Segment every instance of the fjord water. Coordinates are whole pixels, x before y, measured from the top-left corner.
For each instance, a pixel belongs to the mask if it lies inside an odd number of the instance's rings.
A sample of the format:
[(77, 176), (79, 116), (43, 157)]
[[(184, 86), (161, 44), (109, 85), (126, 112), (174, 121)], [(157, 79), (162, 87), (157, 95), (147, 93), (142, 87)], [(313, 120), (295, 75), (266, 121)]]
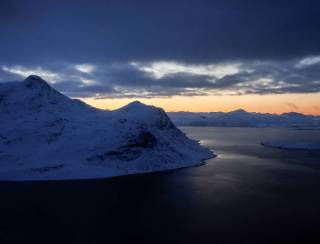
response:
[(316, 141), (320, 139), (320, 131), (313, 131), (278, 128), (236, 128), (180, 127), (190, 137), (200, 140), (203, 145), (214, 149), (218, 156), (207, 161), (206, 165), (171, 171), (118, 177), (101, 180), (61, 181), (45, 182), (24, 182), (16, 183), (0, 182), (0, 243), (113, 243), (123, 241), (145, 243), (162, 243), (166, 241), (173, 241), (177, 243), (269, 243), (273, 242), (308, 243), (320, 242), (320, 153), (308, 151), (287, 151), (260, 146), (260, 141), (271, 140), (285, 140)]

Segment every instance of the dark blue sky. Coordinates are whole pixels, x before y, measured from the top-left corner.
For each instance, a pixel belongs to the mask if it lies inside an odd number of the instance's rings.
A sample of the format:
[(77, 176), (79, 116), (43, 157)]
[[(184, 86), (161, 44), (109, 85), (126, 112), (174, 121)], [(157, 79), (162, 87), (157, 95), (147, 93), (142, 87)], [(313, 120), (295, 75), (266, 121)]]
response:
[[(232, 94), (246, 94), (320, 92), (320, 1), (270, 0), (168, 1), (107, 1), (93, 0), (89, 1), (1, 0), (0, 5), (0, 81), (15, 80), (36, 71), (51, 81), (56, 81), (55, 86), (70, 95), (89, 96), (96, 94), (119, 97), (124, 96), (140, 96), (201, 95), (212, 93), (218, 94), (222, 91)], [(157, 74), (160, 68), (168, 71), (161, 75)], [(225, 67), (223, 74), (216, 75)]]

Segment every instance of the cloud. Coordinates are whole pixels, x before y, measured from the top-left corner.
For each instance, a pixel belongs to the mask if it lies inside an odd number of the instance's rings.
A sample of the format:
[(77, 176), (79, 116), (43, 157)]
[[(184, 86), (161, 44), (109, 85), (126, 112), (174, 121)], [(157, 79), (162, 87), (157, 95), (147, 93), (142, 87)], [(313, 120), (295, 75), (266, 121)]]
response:
[(13, 74), (17, 76), (25, 77), (34, 74), (36, 74), (40, 76), (44, 79), (50, 82), (55, 82), (59, 80), (60, 78), (58, 73), (55, 73), (49, 70), (44, 69), (40, 67), (30, 68), (26, 68), (22, 66), (14, 66), (10, 67), (6, 66), (3, 66), (2, 69), (8, 73)]
[(212, 76), (220, 78), (225, 77), (223, 76), (234, 74), (239, 72), (239, 65), (241, 64), (235, 63), (209, 64), (204, 65), (204, 64), (193, 65), (191, 64), (183, 64), (171, 61), (172, 62), (168, 62), (163, 61), (161, 62), (153, 62), (147, 63), (131, 62), (131, 65), (135, 66), (140, 70), (150, 73), (154, 77), (158, 79), (168, 75), (171, 75), (177, 73), (188, 73), (196, 75), (205, 75)]
[(86, 64), (78, 64), (74, 66), (75, 69), (81, 72), (90, 74), (91, 73), (95, 70), (95, 66), (94, 65)]
[(6, 82), (17, 81), (21, 80), (21, 76), (15, 73), (10, 72), (6, 70), (2, 67), (0, 67), (0, 82)]
[(267, 0), (230, 1), (220, 0), (193, 0), (185, 2), (171, 0), (134, 2), (127, 0), (112, 1), (93, 0), (89, 2), (83, 0), (57, 1), (31, 0), (5, 0), (0, 2), (0, 26), (1, 30), (0, 49), (0, 82), (18, 80), (30, 74), (38, 74), (51, 83), (58, 89), (71, 96), (118, 97), (159, 97), (180, 95), (189, 96), (234, 94), (261, 94), (306, 93), (319, 92), (320, 78), (320, 31), (319, 33), (320, 17), (318, 12), (320, 2), (315, 0), (308, 1), (292, 0), (271, 1)]
[(147, 1), (132, 2), (128, 0), (112, 1), (93, 0), (89, 2), (83, 0), (55, 1), (33, 0), (5, 0), (0, 2), (0, 26), (1, 30), (0, 51), (0, 65), (42, 65), (43, 63), (60, 62), (83, 64), (116, 62), (127, 63), (131, 61), (142, 62), (152, 62), (162, 60), (193, 64), (206, 63), (213, 63), (234, 60), (284, 60), (307, 56), (316, 56), (320, 54), (320, 32), (318, 31), (320, 23), (320, 16), (318, 12), (320, 5), (319, 1), (311, 0), (307, 3), (299, 0), (283, 0), (279, 1), (259, 0), (235, 1), (215, 0), (194, 0), (183, 2), (177, 0)]
[[(309, 93), (320, 92), (320, 63), (316, 63), (302, 67), (297, 67), (298, 60), (292, 60), (290, 61), (255, 61), (253, 62), (245, 61), (234, 63), (216, 63), (197, 65), (163, 61), (158, 63), (153, 62), (149, 63), (138, 64), (134, 62), (125, 63), (91, 64), (82, 65), (61, 63), (42, 67), (5, 66), (1, 69), (7, 76), (24, 77), (33, 73), (43, 75), (46, 80), (47, 77), (54, 87), (71, 96), (82, 97), (94, 97), (98, 98), (105, 97), (113, 98), (128, 97), (145, 98), (158, 97), (183, 96), (220, 95), (270, 94), (297, 93)], [(159, 67), (165, 67), (160, 74)]]
[(297, 65), (298, 68), (303, 68), (303, 67), (312, 65), (320, 63), (320, 56), (317, 56), (313, 57), (308, 57), (301, 60)]
[(289, 107), (294, 110), (299, 110), (299, 108), (295, 103), (289, 102), (284, 103)]

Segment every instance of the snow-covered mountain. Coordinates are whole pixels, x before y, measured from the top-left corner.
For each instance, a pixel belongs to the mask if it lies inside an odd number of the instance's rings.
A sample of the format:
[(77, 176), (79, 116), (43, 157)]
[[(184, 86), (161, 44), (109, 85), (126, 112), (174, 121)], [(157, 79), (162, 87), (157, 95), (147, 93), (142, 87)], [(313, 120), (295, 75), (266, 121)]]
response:
[(294, 112), (281, 114), (281, 115), (274, 114), (252, 113), (244, 110), (241, 109), (226, 113), (220, 112), (203, 113), (181, 112), (171, 112), (167, 114), (177, 126), (212, 126), (235, 127), (269, 127), (273, 126), (278, 127), (295, 127), (303, 129), (320, 129), (320, 116), (316, 116), (306, 115)]
[(107, 111), (96, 109), (78, 100), (69, 98), (55, 90), (39, 77), (34, 75), (21, 82), (0, 83), (0, 180), (36, 180), (99, 178), (143, 172), (159, 171), (201, 164), (203, 160), (212, 157), (213, 153), (209, 150), (200, 146), (197, 142), (186, 137), (170, 120), (162, 109), (136, 102), (131, 103), (117, 110)]

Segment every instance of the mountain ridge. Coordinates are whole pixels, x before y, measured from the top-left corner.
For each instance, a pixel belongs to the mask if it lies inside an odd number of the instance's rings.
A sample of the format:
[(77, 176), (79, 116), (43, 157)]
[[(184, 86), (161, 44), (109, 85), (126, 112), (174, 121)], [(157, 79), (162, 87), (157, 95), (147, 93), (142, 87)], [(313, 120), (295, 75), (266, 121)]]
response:
[(168, 112), (168, 115), (175, 124), (179, 126), (211, 126), (234, 127), (288, 127), (309, 128), (311, 129), (320, 128), (320, 116), (306, 115), (294, 112), (279, 114), (260, 113), (254, 112), (248, 112), (242, 109), (229, 112), (201, 112), (197, 113), (189, 112)]
[(213, 153), (208, 149), (202, 147), (196, 142), (186, 137), (171, 121), (163, 109), (134, 102), (120, 109), (108, 111), (97, 109), (66, 96), (57, 91), (38, 76), (30, 76), (22, 82), (0, 83), (0, 180), (49, 180), (103, 178), (121, 175), (166, 170), (202, 164), (204, 159), (212, 157)]

